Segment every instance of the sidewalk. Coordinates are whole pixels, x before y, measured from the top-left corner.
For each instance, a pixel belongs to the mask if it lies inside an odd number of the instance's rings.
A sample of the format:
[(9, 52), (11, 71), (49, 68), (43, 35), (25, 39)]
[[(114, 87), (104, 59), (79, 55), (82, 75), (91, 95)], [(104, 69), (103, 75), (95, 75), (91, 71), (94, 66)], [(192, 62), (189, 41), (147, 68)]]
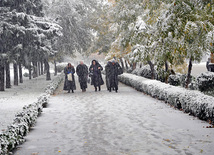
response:
[[(44, 90), (46, 87), (51, 81), (46, 81), (46, 75), (42, 75), (42, 76), (36, 78), (32, 78), (32, 80), (27, 79), (29, 78), (24, 78), (24, 83), (20, 84), (18, 85), (20, 86), (12, 86), (12, 88), (8, 89), (7, 88), (4, 92), (0, 92), (0, 112), (1, 110), (0, 117), (0, 133), (6, 130), (8, 125), (11, 123), (14, 118), (16, 113), (21, 110), (26, 105), (28, 105), (36, 101), (37, 101), (37, 99), (44, 91)], [(52, 80), (56, 77), (52, 73), (51, 76)]]
[(18, 147), (14, 154), (17, 155), (101, 155), (122, 155), (126, 154), (135, 155), (152, 155), (156, 154), (167, 155), (181, 155), (192, 154), (212, 155), (214, 150), (214, 130), (203, 128), (210, 124), (172, 108), (163, 102), (159, 101), (141, 93), (132, 88), (120, 83), (118, 93), (113, 92), (109, 93), (103, 85), (102, 91), (94, 92), (94, 89), (91, 85), (84, 94), (80, 91), (78, 82), (76, 82), (77, 90), (73, 93), (68, 93), (62, 90), (63, 83), (56, 93), (51, 97), (48, 105), (38, 119), (36, 124), (31, 131), (26, 137), (26, 142)]

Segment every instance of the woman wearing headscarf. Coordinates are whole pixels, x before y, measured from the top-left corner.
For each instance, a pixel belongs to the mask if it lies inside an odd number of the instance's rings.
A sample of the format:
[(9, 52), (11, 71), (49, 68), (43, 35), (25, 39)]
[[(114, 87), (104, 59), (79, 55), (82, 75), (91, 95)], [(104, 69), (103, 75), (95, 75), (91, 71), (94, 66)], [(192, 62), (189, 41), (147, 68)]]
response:
[(101, 72), (103, 69), (103, 67), (97, 62), (99, 61), (93, 60), (91, 65), (89, 69), (90, 74), (89, 74), (91, 77), (91, 85), (94, 85), (95, 89), (96, 92), (98, 87), (99, 91), (101, 90), (101, 85), (105, 84), (104, 83), (103, 79), (102, 78)]
[(71, 90), (73, 94), (75, 89), (76, 90), (75, 80), (74, 76), (75, 70), (74, 66), (71, 65), (71, 63), (67, 63), (69, 64), (64, 68), (65, 77), (64, 90), (68, 90), (68, 93), (70, 93), (70, 89)]

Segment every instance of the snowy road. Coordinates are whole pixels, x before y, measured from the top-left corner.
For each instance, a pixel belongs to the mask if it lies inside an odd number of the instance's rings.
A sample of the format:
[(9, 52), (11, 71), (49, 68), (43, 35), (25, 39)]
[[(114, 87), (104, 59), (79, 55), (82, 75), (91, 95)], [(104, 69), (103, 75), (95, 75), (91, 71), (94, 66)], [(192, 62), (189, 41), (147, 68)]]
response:
[(209, 124), (182, 112), (174, 109), (162, 102), (154, 99), (120, 83), (119, 93), (112, 92), (112, 93), (107, 92), (105, 87), (101, 92), (94, 92), (91, 86), (85, 94), (78, 90), (73, 94), (68, 94), (59, 90), (55, 96), (51, 97), (49, 106), (43, 112), (36, 125), (28, 135), (24, 144), (20, 146), (15, 153), (17, 155), (90, 155), (175, 155), (196, 155), (200, 154), (207, 155), (212, 155), (214, 151), (214, 130), (205, 128)]

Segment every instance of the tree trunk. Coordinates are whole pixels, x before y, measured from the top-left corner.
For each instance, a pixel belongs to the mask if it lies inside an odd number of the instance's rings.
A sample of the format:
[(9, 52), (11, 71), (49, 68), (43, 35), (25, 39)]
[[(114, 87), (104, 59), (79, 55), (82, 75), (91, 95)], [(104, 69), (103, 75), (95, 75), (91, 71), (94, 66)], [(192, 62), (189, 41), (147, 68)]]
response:
[(33, 66), (33, 73), (32, 74), (33, 78), (36, 78), (36, 74), (35, 71), (36, 73), (35, 69), (36, 69), (34, 61), (32, 62)]
[(11, 88), (11, 84), (10, 75), (10, 64), (8, 60), (6, 63), (6, 88)]
[(213, 63), (214, 63), (214, 53), (211, 53), (210, 58), (210, 62)]
[(41, 75), (45, 74), (44, 73), (43, 66), (43, 61), (41, 61)]
[(128, 70), (128, 64), (126, 59), (125, 61), (125, 65), (127, 70)]
[(37, 66), (37, 62), (35, 61), (33, 61), (33, 78), (34, 78), (38, 77)]
[(14, 85), (17, 86), (18, 86), (18, 69), (17, 62), (15, 62), (13, 63), (14, 71)]
[(22, 70), (21, 62), (19, 62), (19, 79), (20, 83), (23, 83), (23, 79)]
[(30, 62), (28, 67), (29, 73), (29, 78), (31, 81), (32, 77), (31, 66), (31, 62)]
[(54, 67), (55, 71), (54, 76), (58, 75), (57, 74), (57, 70), (56, 61), (54, 61)]
[(186, 82), (185, 88), (188, 88), (188, 86), (190, 82), (191, 75), (192, 67), (192, 58), (190, 58), (188, 68), (188, 72)]
[(4, 72), (5, 69), (4, 68), (4, 63), (0, 60), (0, 91), (5, 91), (5, 86), (4, 88), (5, 84), (5, 78), (4, 75), (5, 77)]
[(45, 59), (44, 62), (44, 74), (46, 74), (48, 69), (47, 68), (47, 63)]
[(40, 68), (41, 68), (40, 66), (40, 62), (37, 63), (38, 65), (37, 64), (38, 68), (38, 74), (40, 77), (41, 73)]
[(142, 61), (140, 64), (140, 68), (142, 68)]
[(122, 58), (121, 56), (120, 60), (123, 72), (125, 70), (124, 63)]
[(49, 64), (47, 60), (45, 60), (45, 64), (46, 72), (46, 80), (51, 80), (50, 73), (50, 68)]
[(165, 83), (168, 83), (169, 72), (167, 71), (169, 71), (168, 67), (169, 69), (168, 64), (168, 63), (169, 62), (165, 61), (165, 73), (166, 71), (165, 79)]
[(168, 72), (168, 67), (169, 69), (168, 65), (168, 62), (166, 60), (165, 62), (165, 71)]
[(148, 61), (149, 66), (150, 64), (151, 74), (151, 79), (154, 79), (154, 64), (150, 61)]
[(36, 66), (35, 71), (36, 71), (35, 74), (36, 72), (36, 77), (40, 76), (39, 75), (38, 70), (38, 63), (39, 62), (35, 61), (35, 68)]
[(133, 63), (132, 66), (132, 70), (136, 69), (136, 67), (137, 63)]

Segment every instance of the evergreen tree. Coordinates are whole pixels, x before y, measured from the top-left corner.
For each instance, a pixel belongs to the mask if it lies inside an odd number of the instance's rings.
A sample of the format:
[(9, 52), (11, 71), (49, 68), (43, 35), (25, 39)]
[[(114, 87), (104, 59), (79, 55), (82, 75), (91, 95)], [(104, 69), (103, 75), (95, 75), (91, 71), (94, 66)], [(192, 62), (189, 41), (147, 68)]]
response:
[[(39, 60), (39, 55), (50, 55), (53, 51), (51, 43), (54, 40), (56, 40), (56, 37), (60, 35), (61, 27), (47, 19), (43, 17), (41, 0), (37, 1), (29, 0), (21, 1), (3, 0), (0, 4), (0, 19), (2, 19), (1, 23), (0, 36), (0, 55), (6, 55), (7, 60), (3, 61), (5, 62), (0, 64), (4, 66), (7, 64), (6, 69), (9, 69), (8, 64), (9, 62), (13, 62), (15, 71), (14, 80), (14, 84), (18, 86), (18, 74), (17, 65), (19, 65), (20, 82), (22, 82), (22, 74), (21, 69), (23, 65), (27, 67), (31, 66), (31, 62)], [(6, 75), (7, 88), (9, 88), (10, 82), (10, 75)], [(48, 47), (49, 51), (41, 52), (44, 47)], [(5, 72), (8, 74), (11, 72), (7, 71)], [(5, 76), (1, 74), (0, 76)], [(28, 69), (31, 70), (31, 67)], [(3, 84), (4, 82), (0, 83)]]

